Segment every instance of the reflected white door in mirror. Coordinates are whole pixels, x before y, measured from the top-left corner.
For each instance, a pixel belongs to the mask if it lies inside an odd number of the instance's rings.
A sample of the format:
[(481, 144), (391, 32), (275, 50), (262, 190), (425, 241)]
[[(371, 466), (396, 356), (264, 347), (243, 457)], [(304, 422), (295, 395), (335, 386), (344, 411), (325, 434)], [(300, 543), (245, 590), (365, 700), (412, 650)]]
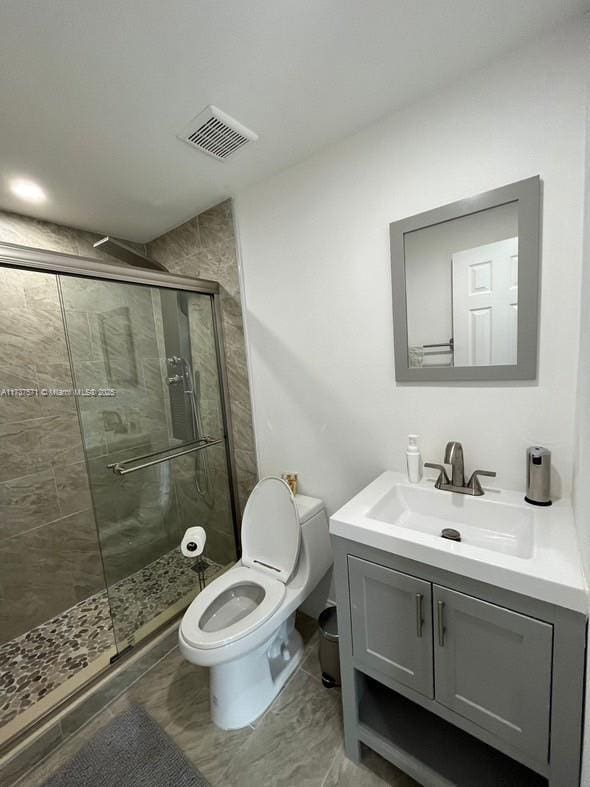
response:
[(461, 366), (517, 364), (518, 272), (518, 236), (457, 252), (452, 255), (452, 281), (454, 365)]

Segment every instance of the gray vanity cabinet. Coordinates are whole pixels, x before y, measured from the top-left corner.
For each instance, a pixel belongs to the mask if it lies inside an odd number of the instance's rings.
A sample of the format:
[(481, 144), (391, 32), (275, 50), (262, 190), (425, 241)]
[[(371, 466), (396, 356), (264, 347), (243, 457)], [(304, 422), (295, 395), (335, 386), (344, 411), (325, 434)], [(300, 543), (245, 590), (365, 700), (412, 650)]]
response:
[(362, 744), (381, 754), (426, 787), (579, 787), (583, 714), (585, 652), (587, 617), (583, 614), (339, 537), (333, 537), (340, 648), (345, 747), (348, 757), (358, 763)]
[(548, 756), (551, 684), (553, 626), (538, 620), (452, 590), (434, 585), (433, 602), (435, 613), (435, 697), (438, 702), (500, 738), (541, 760)]
[(349, 557), (349, 575), (351, 598), (351, 614), (353, 626), (353, 648), (356, 661), (428, 697), (433, 697), (433, 680), (431, 599), (432, 587), (430, 583), (367, 561)]

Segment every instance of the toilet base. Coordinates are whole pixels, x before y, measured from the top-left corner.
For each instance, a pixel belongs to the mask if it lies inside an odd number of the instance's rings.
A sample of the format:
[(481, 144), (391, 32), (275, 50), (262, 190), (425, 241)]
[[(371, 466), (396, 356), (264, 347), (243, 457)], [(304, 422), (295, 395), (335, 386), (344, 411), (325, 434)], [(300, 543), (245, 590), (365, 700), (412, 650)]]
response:
[(303, 642), (301, 636), (294, 626), (294, 613), (285, 621), (268, 641), (256, 649), (235, 660), (210, 667), (210, 703), (212, 720), (220, 729), (229, 730), (242, 728), (255, 721), (269, 706), (279, 693), (290, 676), (301, 662), (303, 654)]

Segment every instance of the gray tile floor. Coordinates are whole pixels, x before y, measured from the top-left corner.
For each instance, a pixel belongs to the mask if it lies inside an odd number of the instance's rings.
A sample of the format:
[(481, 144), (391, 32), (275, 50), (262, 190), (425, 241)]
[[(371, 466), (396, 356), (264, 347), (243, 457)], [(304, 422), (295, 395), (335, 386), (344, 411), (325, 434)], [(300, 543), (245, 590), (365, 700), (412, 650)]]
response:
[(388, 784), (397, 787), (417, 787), (417, 783), (376, 755), (368, 752), (360, 768), (347, 760), (343, 752), (340, 695), (337, 689), (327, 690), (321, 684), (317, 652), (318, 636), (313, 620), (300, 616), (297, 624), (306, 642), (306, 654), (302, 663), (273, 704), (255, 724), (239, 731), (223, 732), (210, 722), (209, 707), (208, 670), (186, 663), (175, 646), (148, 672), (33, 770), (18, 781), (19, 787), (38, 787), (103, 726), (132, 703), (139, 703), (174, 740), (214, 787), (381, 787)]

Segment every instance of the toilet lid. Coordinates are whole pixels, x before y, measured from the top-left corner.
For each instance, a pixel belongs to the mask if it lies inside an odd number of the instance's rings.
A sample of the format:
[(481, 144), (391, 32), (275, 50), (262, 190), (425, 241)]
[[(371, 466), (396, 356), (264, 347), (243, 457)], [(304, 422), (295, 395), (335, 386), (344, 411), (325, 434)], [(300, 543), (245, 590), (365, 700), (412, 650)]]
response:
[(284, 583), (288, 582), (297, 564), (301, 540), (301, 529), (294, 499), (288, 485), (282, 479), (275, 477), (267, 477), (259, 482), (250, 495), (245, 507), (242, 523), (242, 563), (272, 576)]

